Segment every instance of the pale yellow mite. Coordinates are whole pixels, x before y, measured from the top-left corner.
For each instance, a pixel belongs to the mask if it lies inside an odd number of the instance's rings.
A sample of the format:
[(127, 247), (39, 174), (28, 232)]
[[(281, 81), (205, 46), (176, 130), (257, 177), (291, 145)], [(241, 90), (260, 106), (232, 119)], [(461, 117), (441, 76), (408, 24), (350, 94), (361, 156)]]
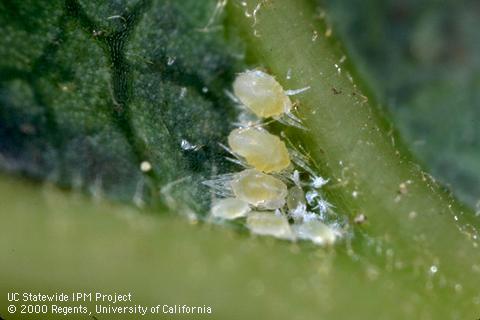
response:
[(272, 212), (257, 212), (253, 211), (248, 215), (246, 220), (246, 224), (249, 230), (254, 233), (260, 235), (267, 235), (277, 237), (277, 238), (293, 240), (294, 239), (294, 235), (288, 222), (286, 218), (281, 215), (277, 215)]
[(212, 207), (211, 212), (212, 216), (228, 220), (232, 220), (246, 216), (250, 210), (248, 203), (240, 199), (234, 198), (226, 198), (217, 201)]
[(256, 169), (267, 173), (280, 171), (286, 168), (290, 165), (290, 157), (287, 149), (285, 143), (276, 136), (271, 134), (264, 130), (257, 128), (247, 127), (249, 128), (241, 128), (233, 130), (228, 137), (228, 143), (233, 152), (245, 158), (247, 163)]
[(311, 220), (298, 225), (294, 225), (294, 231), (297, 237), (305, 240), (309, 240), (316, 244), (321, 245), (332, 245), (336, 239), (336, 235), (333, 229), (320, 221), (316, 220)]
[(274, 177), (252, 169), (246, 170), (239, 173), (235, 179), (231, 183), (232, 190), (237, 198), (247, 202), (254, 206), (272, 210), (280, 208), (285, 205), (285, 199), (287, 195), (287, 187), (284, 182)]
[(249, 70), (239, 74), (235, 80), (233, 86), (234, 93), (243, 104), (259, 117), (264, 118), (280, 116), (285, 113), (289, 112), (292, 108), (292, 104), (290, 99), (283, 89), (281, 85), (277, 82), (273, 76), (259, 70)]

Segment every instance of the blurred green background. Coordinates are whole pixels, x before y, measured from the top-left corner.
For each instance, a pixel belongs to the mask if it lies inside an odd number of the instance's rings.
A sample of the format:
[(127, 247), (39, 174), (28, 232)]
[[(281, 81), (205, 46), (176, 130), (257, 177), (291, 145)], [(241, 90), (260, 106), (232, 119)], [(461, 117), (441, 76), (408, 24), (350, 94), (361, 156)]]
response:
[(474, 207), (480, 199), (480, 1), (452, 0), (442, 1), (426, 0), (323, 0), (319, 2), (326, 6), (327, 18), (335, 33), (341, 37), (357, 67), (367, 80), (382, 107), (390, 110), (394, 124), (413, 152), (438, 179), (449, 185), (456, 195)]

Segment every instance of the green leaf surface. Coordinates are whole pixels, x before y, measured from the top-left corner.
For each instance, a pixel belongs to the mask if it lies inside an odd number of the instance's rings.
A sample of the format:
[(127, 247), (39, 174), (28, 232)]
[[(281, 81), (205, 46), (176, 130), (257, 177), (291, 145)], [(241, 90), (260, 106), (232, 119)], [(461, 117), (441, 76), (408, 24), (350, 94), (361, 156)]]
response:
[(396, 126), (420, 160), (427, 165), (436, 178), (449, 185), (453, 193), (471, 206), (475, 206), (480, 198), (480, 137), (479, 114), (480, 94), (478, 89), (480, 78), (480, 33), (476, 32), (480, 15), (477, 1), (443, 1), (441, 5), (434, 1), (423, 0), (419, 1), (376, 0), (356, 1), (344, 0), (324, 1), (320, 0), (327, 22), (337, 36), (343, 40), (356, 67), (360, 69), (382, 104), (392, 112)]
[[(475, 309), (473, 299), (477, 294), (476, 268), (478, 259), (478, 220), (471, 211), (461, 206), (412, 160), (402, 143), (389, 124), (375, 106), (375, 102), (362, 95), (366, 87), (356, 80), (356, 76), (348, 62), (342, 63), (342, 48), (334, 39), (324, 36), (327, 27), (318, 21), (315, 9), (308, 1), (281, 1), (272, 4), (265, 3), (257, 12), (255, 19), (239, 18), (237, 22), (244, 25), (252, 59), (263, 61), (268, 69), (279, 76), (291, 72), (291, 80), (283, 86), (297, 88), (311, 86), (310, 90), (299, 96), (299, 114), (310, 131), (291, 131), (289, 136), (306, 145), (311, 156), (322, 164), (324, 176), (330, 177), (337, 183), (329, 187), (330, 199), (340, 210), (348, 214), (365, 213), (369, 218), (369, 224), (364, 228), (357, 229), (357, 238), (352, 241), (353, 251), (370, 262), (376, 254), (398, 262), (398, 276), (406, 271), (402, 284), (425, 284), (431, 266), (443, 265), (443, 279), (439, 277), (435, 293), (430, 298), (445, 305), (434, 307), (435, 312), (443, 308), (453, 317), (452, 310), (461, 305), (468, 309)], [(235, 7), (234, 17), (243, 17), (237, 13), (255, 9), (256, 2), (252, 0), (247, 8)], [(461, 285), (464, 296), (458, 295), (448, 289), (450, 281)], [(288, 31), (278, 32), (281, 25), (289, 25)], [(414, 271), (424, 269), (426, 273), (419, 272), (417, 279)], [(402, 183), (408, 186), (407, 190), (400, 191)]]
[[(91, 291), (132, 291), (139, 304), (212, 304), (214, 318), (347, 319), (473, 319), (479, 315), (479, 287), (478, 220), (470, 209), (463, 207), (416, 164), (358, 76), (338, 41), (325, 35), (327, 26), (317, 18), (318, 8), (307, 0), (229, 2), (225, 15), (215, 16), (216, 1), (69, 1), (46, 4), (34, 1), (0, 4), (1, 29), (7, 36), (0, 40), (0, 71), (0, 165), (5, 172), (16, 172), (65, 187), (91, 192), (90, 200), (76, 193), (68, 194), (51, 186), (41, 187), (3, 177), (0, 182), (2, 234), (0, 256), (5, 257), (0, 288), (3, 294), (10, 290)], [(318, 165), (321, 175), (332, 180), (325, 190), (336, 211), (351, 221), (350, 236), (332, 248), (319, 248), (303, 243), (292, 243), (247, 237), (245, 233), (201, 223), (192, 225), (167, 213), (207, 213), (210, 195), (199, 183), (213, 174), (233, 171), (218, 143), (225, 140), (237, 113), (224, 91), (229, 90), (235, 73), (247, 67), (263, 67), (276, 76), (286, 89), (311, 88), (297, 97), (298, 113), (308, 131), (272, 124), (272, 131), (281, 132), (296, 145), (301, 145)], [(105, 198), (137, 204), (144, 210), (110, 203)], [(368, 217), (368, 223), (354, 226), (352, 218), (361, 213)], [(181, 149), (182, 140), (198, 146), (198, 150)], [(147, 161), (153, 166), (147, 173), (140, 170), (141, 163)]]
[[(199, 181), (210, 175), (213, 167), (218, 173), (226, 169), (222, 151), (218, 144), (226, 136), (234, 114), (232, 104), (223, 91), (231, 81), (235, 71), (241, 70), (241, 46), (228, 41), (225, 30), (220, 25), (212, 32), (201, 31), (208, 24), (215, 2), (129, 1), (109, 2), (67, 0), (55, 2), (44, 6), (38, 0), (2, 4), (0, 16), (2, 34), (9, 34), (0, 41), (0, 56), (9, 58), (0, 60), (1, 83), (0, 92), (0, 138), (1, 168), (52, 181), (64, 186), (84, 189), (94, 194), (104, 194), (112, 198), (142, 204), (159, 205), (160, 189), (169, 183), (184, 179), (168, 191), (198, 211), (205, 212), (207, 204), (204, 190), (199, 190)], [(182, 140), (199, 147), (198, 151), (181, 149)], [(141, 173), (140, 164), (145, 161), (151, 163), (152, 171)]]

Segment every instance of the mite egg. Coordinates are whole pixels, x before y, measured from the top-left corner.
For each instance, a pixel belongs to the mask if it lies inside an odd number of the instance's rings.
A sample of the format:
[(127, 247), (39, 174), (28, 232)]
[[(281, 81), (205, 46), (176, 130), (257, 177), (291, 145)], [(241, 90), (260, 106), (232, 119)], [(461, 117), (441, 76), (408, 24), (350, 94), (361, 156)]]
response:
[(287, 187), (284, 182), (272, 176), (262, 173), (258, 171), (249, 169), (250, 170), (245, 170), (239, 173), (235, 179), (231, 183), (231, 187), (236, 197), (247, 202), (254, 206), (269, 209), (277, 209), (283, 207), (285, 203), (285, 199), (287, 195)]
[(272, 212), (251, 212), (247, 217), (246, 222), (247, 228), (252, 232), (259, 235), (266, 235), (273, 236), (279, 238), (292, 240), (294, 237), (293, 233), (287, 220), (283, 215), (277, 215)]
[(333, 229), (326, 225), (320, 221), (316, 220), (310, 220), (303, 223), (294, 226), (294, 231), (297, 237), (305, 240), (309, 240), (316, 244), (321, 245), (330, 245), (334, 243), (336, 239), (336, 235)]
[(259, 117), (264, 118), (279, 116), (290, 111), (292, 107), (291, 101), (284, 91), (281, 85), (276, 81), (274, 77), (264, 72), (257, 70), (249, 70), (239, 74), (235, 80), (233, 86), (234, 93), (243, 104)]
[(245, 158), (246, 162), (258, 170), (268, 173), (281, 171), (290, 165), (290, 158), (285, 143), (276, 136), (271, 134), (264, 130), (256, 128), (249, 127), (247, 128), (241, 128), (233, 130), (228, 137), (228, 143), (233, 152)]
[(245, 217), (250, 210), (248, 203), (242, 200), (234, 198), (226, 198), (218, 201), (212, 206), (211, 211), (212, 216), (228, 220), (231, 220), (243, 217)]

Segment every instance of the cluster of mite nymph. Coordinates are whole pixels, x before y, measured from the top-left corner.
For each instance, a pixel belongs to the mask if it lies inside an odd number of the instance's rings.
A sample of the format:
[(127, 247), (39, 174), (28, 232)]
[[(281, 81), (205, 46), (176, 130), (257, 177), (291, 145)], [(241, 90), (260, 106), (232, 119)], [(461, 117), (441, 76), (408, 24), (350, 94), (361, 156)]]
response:
[(322, 188), (330, 181), (317, 174), (311, 160), (302, 148), (294, 146), (291, 142), (267, 131), (265, 127), (269, 121), (277, 121), (282, 124), (305, 129), (300, 119), (293, 114), (295, 108), (289, 96), (304, 90), (285, 91), (274, 77), (260, 70), (248, 70), (237, 75), (233, 85), (233, 94), (230, 94), (240, 108), (238, 119), (228, 137), (228, 146), (221, 145), (231, 154), (227, 159), (239, 165), (244, 170), (215, 176), (202, 183), (211, 188), (213, 197), (210, 214), (211, 218), (219, 221), (240, 219), (252, 233), (291, 240), (307, 240), (320, 245), (331, 245), (342, 236), (344, 227), (337, 217), (333, 206), (326, 200)]

